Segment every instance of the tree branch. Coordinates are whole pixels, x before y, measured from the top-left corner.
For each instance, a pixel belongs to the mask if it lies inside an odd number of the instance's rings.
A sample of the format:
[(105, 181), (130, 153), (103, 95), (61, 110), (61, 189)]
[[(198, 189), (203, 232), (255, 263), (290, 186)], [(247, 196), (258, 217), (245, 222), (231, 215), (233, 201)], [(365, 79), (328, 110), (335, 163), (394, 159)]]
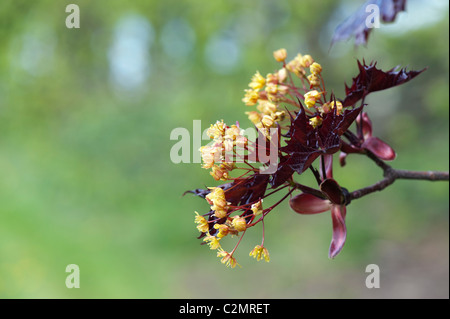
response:
[(349, 203), (351, 200), (360, 198), (371, 193), (382, 190), (394, 183), (398, 179), (404, 179), (436, 181), (449, 181), (449, 172), (431, 171), (418, 171), (400, 170), (394, 169), (379, 158), (371, 152), (367, 150), (366, 155), (371, 159), (383, 170), (384, 174), (384, 178), (380, 181), (372, 185), (353, 191), (348, 194), (347, 202)]

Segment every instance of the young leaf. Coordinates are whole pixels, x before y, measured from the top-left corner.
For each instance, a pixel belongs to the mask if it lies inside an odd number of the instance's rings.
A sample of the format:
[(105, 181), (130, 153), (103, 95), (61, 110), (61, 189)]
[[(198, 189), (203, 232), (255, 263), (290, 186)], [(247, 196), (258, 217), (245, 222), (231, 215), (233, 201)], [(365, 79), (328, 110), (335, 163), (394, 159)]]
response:
[(361, 99), (368, 95), (369, 93), (390, 88), (407, 82), (426, 70), (426, 68), (419, 71), (406, 71), (405, 67), (396, 71), (397, 68), (393, 68), (385, 72), (377, 68), (376, 67), (376, 62), (366, 65), (364, 60), (362, 65), (360, 61), (358, 61), (359, 74), (354, 78), (351, 86), (349, 88), (346, 84), (346, 97), (343, 102), (344, 107), (353, 105)]

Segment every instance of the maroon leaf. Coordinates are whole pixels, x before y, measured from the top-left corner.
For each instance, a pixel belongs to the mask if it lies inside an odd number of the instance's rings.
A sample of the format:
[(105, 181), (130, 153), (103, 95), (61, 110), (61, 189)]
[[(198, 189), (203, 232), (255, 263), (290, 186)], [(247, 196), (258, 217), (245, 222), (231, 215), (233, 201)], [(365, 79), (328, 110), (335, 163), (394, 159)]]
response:
[[(372, 17), (375, 12), (368, 5), (375, 5), (379, 8), (380, 20), (384, 22), (393, 22), (400, 11), (405, 11), (406, 0), (369, 0), (354, 13), (343, 22), (336, 27), (332, 40), (332, 45), (338, 41), (343, 41), (347, 40), (353, 36), (355, 36), (355, 45), (366, 44), (370, 33), (374, 27), (369, 24), (374, 23)], [(368, 19), (370, 23), (366, 23)]]
[(379, 158), (383, 160), (389, 160), (387, 161), (393, 160), (396, 158), (396, 154), (394, 150), (386, 143), (376, 137), (370, 137), (365, 140), (365, 141), (362, 146), (362, 148), (364, 148), (370, 151), (376, 155)]
[(339, 253), (342, 249), (345, 243), (346, 239), (346, 232), (347, 234), (345, 221), (346, 213), (346, 205), (333, 205), (331, 209), (332, 222), (333, 228), (333, 232), (332, 239), (329, 250), (329, 258), (335, 258)]
[(300, 214), (315, 214), (324, 212), (330, 210), (332, 205), (329, 200), (323, 199), (307, 193), (303, 193), (293, 197), (289, 202), (291, 209)]
[(394, 150), (386, 143), (380, 139), (372, 136), (372, 123), (367, 113), (363, 112), (361, 115), (362, 120), (361, 122), (359, 117), (357, 120), (358, 123), (362, 122), (362, 132), (364, 141), (360, 148), (366, 149), (372, 152), (378, 157), (383, 160), (393, 160), (396, 158), (396, 154)]
[(341, 205), (344, 201), (343, 191), (339, 185), (335, 180), (330, 178), (323, 181), (320, 185), (320, 189), (328, 198), (333, 204)]
[(364, 60), (362, 65), (360, 61), (358, 61), (359, 75), (353, 79), (352, 87), (346, 87), (346, 97), (343, 103), (344, 107), (353, 105), (361, 99), (368, 95), (369, 93), (386, 89), (405, 83), (412, 79), (424, 71), (426, 68), (420, 71), (409, 71), (407, 72), (405, 68), (395, 71), (396, 67), (385, 72), (376, 68), (376, 62), (366, 65)]
[[(264, 196), (269, 180), (270, 175), (266, 174), (255, 174), (247, 178), (243, 178), (237, 179), (230, 183), (226, 183), (217, 187), (224, 189), (227, 202), (229, 202), (233, 205), (236, 206), (253, 202), (258, 200)], [(187, 191), (184, 193), (192, 193), (197, 196), (204, 198), (207, 194), (211, 193), (209, 189), (196, 189), (191, 191)]]
[[(241, 198), (239, 204), (241, 205), (250, 203), (258, 201), (259, 199), (263, 197), (266, 191), (269, 180), (270, 174), (256, 174), (247, 179), (244, 185), (239, 185), (238, 189), (241, 188), (245, 188), (245, 194)], [(237, 192), (232, 189), (224, 192), (228, 201), (228, 194), (230, 193)]]
[(287, 162), (288, 156), (280, 156), (280, 159), (278, 167), (276, 172), (270, 176), (270, 183), (273, 189), (284, 183), (290, 179), (294, 172), (294, 171), (291, 167)]
[(282, 147), (280, 151), (288, 154), (288, 158), (284, 164), (290, 166), (290, 168), (300, 174), (304, 172), (321, 154), (334, 154), (341, 148), (341, 136), (354, 121), (362, 109), (363, 106), (353, 109), (346, 109), (343, 113), (338, 115), (337, 112), (330, 112), (325, 115), (321, 125), (315, 129), (309, 124), (309, 119), (303, 109), (298, 113), (296, 118), (292, 121), (290, 130), (288, 134), (291, 138), (287, 142), (286, 146)]
[[(363, 108), (361, 105), (360, 107), (352, 109), (346, 109), (341, 116), (333, 112), (327, 113), (324, 118), (323, 122), (319, 129), (320, 136), (325, 140), (324, 136), (335, 135), (340, 136), (344, 134), (344, 133), (351, 125), (355, 120)], [(333, 144), (324, 142), (324, 145), (331, 149)]]

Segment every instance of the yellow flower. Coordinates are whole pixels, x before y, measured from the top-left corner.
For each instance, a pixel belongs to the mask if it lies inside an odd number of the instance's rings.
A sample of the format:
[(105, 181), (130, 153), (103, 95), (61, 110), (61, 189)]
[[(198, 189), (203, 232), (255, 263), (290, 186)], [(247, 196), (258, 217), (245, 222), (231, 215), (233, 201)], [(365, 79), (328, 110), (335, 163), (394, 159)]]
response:
[(267, 263), (268, 261), (269, 263), (270, 259), (268, 250), (264, 247), (259, 245), (256, 245), (253, 250), (249, 253), (249, 256), (251, 256), (257, 259), (257, 261), (261, 260), (263, 257)]
[(286, 68), (282, 68), (278, 71), (277, 76), (278, 74), (278, 80), (281, 84), (282, 83), (286, 80), (287, 76), (287, 72)]
[(278, 90), (278, 85), (273, 83), (268, 83), (265, 90), (266, 91), (268, 95), (273, 95), (277, 94)]
[(220, 248), (216, 256), (222, 258), (221, 261), (222, 264), (226, 264), (227, 268), (228, 267), (234, 268), (238, 264), (236, 260), (231, 254), (227, 252)]
[(303, 73), (304, 75), (304, 71), (303, 69), (300, 65), (300, 63), (298, 59), (296, 58), (290, 61), (290, 62), (286, 64), (286, 69), (289, 71), (294, 73), (298, 76), (300, 76), (300, 73)]
[(222, 238), (229, 234), (230, 229), (229, 226), (228, 226), (224, 224), (215, 224), (214, 227), (216, 229), (219, 231), (217, 235), (218, 238)]
[(209, 226), (207, 221), (204, 217), (200, 215), (196, 212), (195, 211), (196, 216), (195, 217), (195, 223), (197, 223), (197, 229), (201, 232), (206, 232), (209, 230)]
[(322, 68), (320, 64), (316, 62), (315, 62), (310, 65), (310, 72), (315, 75), (317, 75), (321, 73), (322, 72)]
[(272, 84), (277, 84), (278, 82), (278, 74), (276, 74), (268, 73), (266, 77), (266, 83), (267, 85), (271, 84), (274, 85)]
[(222, 119), (220, 122), (218, 121), (213, 125), (211, 125), (209, 129), (207, 131), (207, 135), (211, 138), (216, 138), (223, 137), (224, 134), (226, 129), (226, 124), (225, 124)]
[(224, 181), (227, 180), (228, 176), (228, 171), (219, 166), (215, 165), (214, 165), (210, 174), (216, 181), (220, 180)]
[(279, 112), (275, 112), (272, 116), (272, 117), (276, 122), (278, 121), (282, 121), (285, 117), (285, 111), (277, 111)]
[(214, 163), (220, 160), (222, 152), (222, 147), (218, 145), (212, 146), (211, 146), (205, 145), (207, 146), (203, 146), (198, 150), (200, 150), (203, 163), (202, 168), (208, 169), (212, 167), (213, 167)]
[(340, 115), (342, 111), (343, 107), (342, 103), (339, 101), (333, 101), (331, 102), (330, 103), (331, 109), (334, 109), (335, 106), (337, 110), (337, 115)]
[(246, 230), (247, 226), (247, 222), (246, 222), (245, 218), (239, 216), (235, 216), (232, 221), (232, 225), (234, 229), (238, 231), (238, 232)]
[(307, 77), (307, 78), (309, 82), (311, 87), (319, 87), (320, 85), (320, 81), (319, 77), (315, 74), (312, 74)]
[(320, 125), (322, 124), (322, 118), (319, 116), (315, 116), (317, 117), (314, 117), (309, 120), (309, 124), (314, 128), (315, 128)]
[(219, 199), (223, 199), (224, 202), (225, 200), (225, 194), (223, 189), (219, 187), (209, 187), (210, 191), (211, 190), (209, 194), (204, 197), (207, 199), (208, 201), (208, 199), (213, 202)]
[(274, 119), (269, 115), (264, 115), (261, 121), (264, 126), (267, 127), (271, 127), (274, 123)]
[(282, 48), (282, 49), (277, 50), (273, 52), (273, 55), (275, 59), (277, 62), (281, 62), (285, 61), (286, 57), (287, 57), (287, 53), (286, 49)]
[(253, 212), (255, 216), (257, 216), (263, 213), (262, 206), (262, 200), (263, 202), (262, 198), (261, 200), (254, 204), (252, 204), (251, 209)]
[(287, 70), (291, 71), (299, 77), (303, 77), (304, 76), (306, 72), (304, 68), (309, 66), (308, 62), (312, 59), (309, 55), (301, 56), (303, 55), (299, 54), (297, 56), (286, 65)]
[(251, 106), (256, 104), (259, 98), (259, 93), (255, 90), (250, 89), (246, 89), (244, 98), (242, 100), (247, 106)]
[(227, 210), (219, 207), (215, 208), (212, 208), (215, 206), (211, 206), (212, 210), (214, 210), (214, 215), (218, 218), (220, 219), (226, 217), (227, 215)]
[(315, 104), (318, 99), (320, 99), (321, 95), (317, 90), (307, 92), (304, 96), (304, 101), (307, 107), (309, 108), (314, 107)]
[[(277, 105), (271, 102), (267, 101), (260, 100), (258, 105), (257, 106), (258, 111), (266, 115), (269, 115), (277, 111)], [(259, 122), (261, 119), (261, 118), (257, 121)]]
[(310, 65), (314, 63), (314, 59), (309, 55), (305, 55), (301, 57), (300, 61), (300, 65), (304, 68), (310, 67)]
[(208, 232), (208, 237), (207, 235), (204, 239), (203, 237), (203, 241), (207, 243), (209, 247), (209, 249), (219, 249), (220, 247), (220, 245), (219, 240), (221, 239), (214, 236), (211, 236)]
[(284, 95), (288, 93), (289, 89), (287, 86), (283, 85), (278, 85), (277, 90), (278, 88), (278, 93), (282, 95)]
[(230, 152), (233, 150), (234, 142), (232, 138), (227, 137), (227, 138), (224, 139), (222, 144), (223, 148), (223, 149), (227, 154), (226, 155), (227, 157), (230, 156)]
[(223, 218), (227, 216), (227, 212), (229, 207), (227, 205), (229, 204), (226, 200), (224, 192), (222, 188), (218, 187), (210, 187), (211, 191), (207, 196), (206, 194), (205, 198), (211, 206), (211, 210), (215, 211), (214, 212), (214, 215), (218, 218)]
[(252, 111), (244, 113), (247, 114), (250, 121), (254, 124), (260, 123), (261, 119), (262, 119), (262, 115), (259, 113), (255, 111)]
[(203, 239), (204, 242), (207, 242), (208, 246), (209, 244), (210, 249), (214, 250), (217, 249), (221, 247), (219, 241), (221, 239), (214, 236), (209, 235), (209, 233), (208, 232), (208, 236)]
[(252, 77), (251, 81), (248, 86), (257, 91), (258, 90), (263, 88), (265, 84), (265, 78), (257, 71), (255, 75)]

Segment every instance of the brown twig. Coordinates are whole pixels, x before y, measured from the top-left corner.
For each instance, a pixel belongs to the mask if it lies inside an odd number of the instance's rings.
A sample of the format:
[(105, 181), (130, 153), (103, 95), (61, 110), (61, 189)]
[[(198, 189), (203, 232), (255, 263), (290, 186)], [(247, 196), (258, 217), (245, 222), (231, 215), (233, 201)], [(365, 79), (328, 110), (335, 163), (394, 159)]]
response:
[(369, 151), (365, 154), (376, 163), (383, 171), (384, 178), (380, 181), (372, 185), (353, 191), (348, 194), (347, 202), (349, 203), (351, 200), (360, 198), (371, 193), (382, 190), (394, 183), (398, 179), (426, 180), (431, 181), (449, 181), (449, 172), (431, 171), (417, 171), (401, 170), (395, 169), (390, 166)]

